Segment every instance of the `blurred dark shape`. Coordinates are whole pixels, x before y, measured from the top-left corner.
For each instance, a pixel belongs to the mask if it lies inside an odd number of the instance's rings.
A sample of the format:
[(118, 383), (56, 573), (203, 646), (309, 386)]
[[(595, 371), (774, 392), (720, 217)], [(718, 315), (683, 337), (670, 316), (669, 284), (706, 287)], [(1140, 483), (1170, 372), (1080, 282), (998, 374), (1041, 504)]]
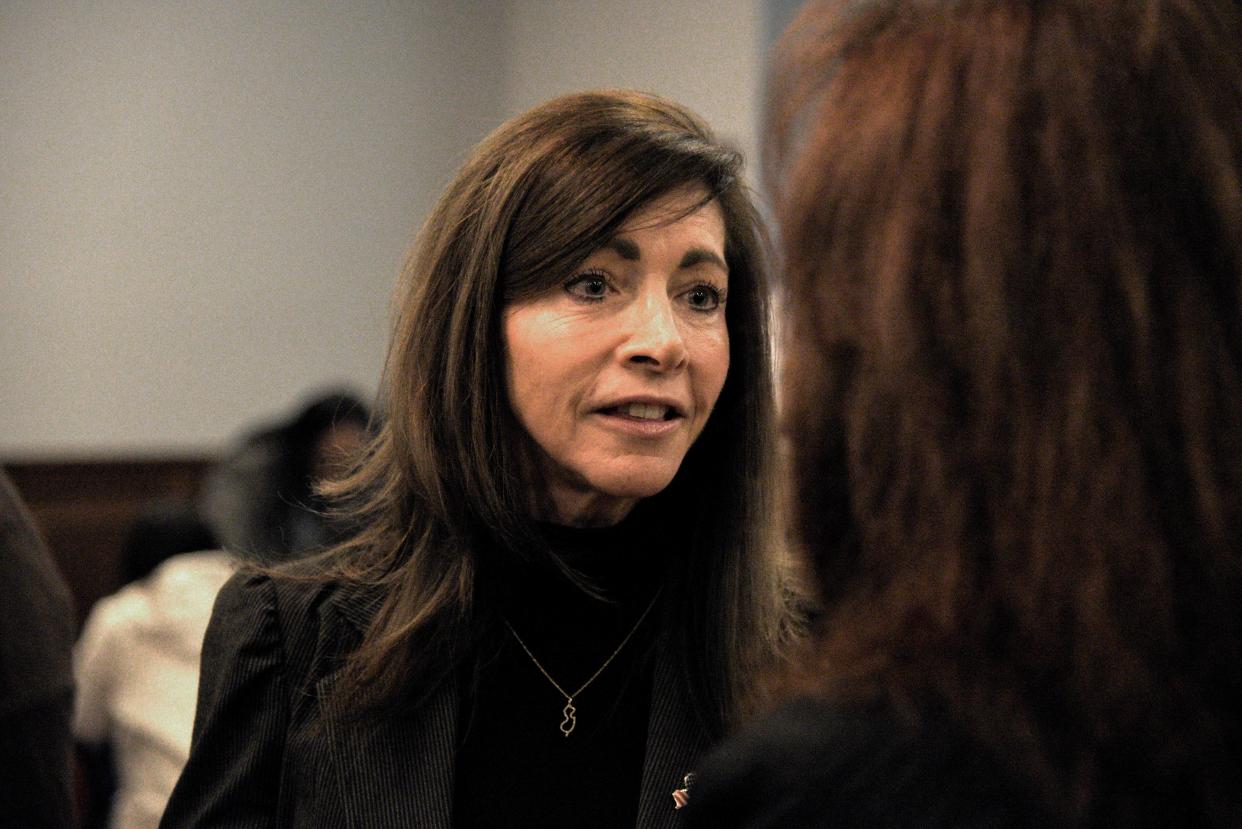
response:
[(73, 689), (70, 660), (74, 618), (69, 593), (16, 490), (7, 477), (0, 472), (0, 616), (0, 821), (6, 826), (68, 828), (72, 823), (70, 715)]
[(329, 505), (317, 491), (318, 484), (343, 474), (362, 453), (371, 436), (371, 411), (358, 397), (346, 392), (333, 392), (312, 397), (292, 418), (252, 432), (209, 476), (202, 508), (225, 549), (265, 562), (278, 561), (324, 547), (339, 537), (340, 530), (329, 513)]
[(215, 534), (207, 523), (190, 504), (174, 501), (162, 501), (151, 504), (135, 522), (127, 534), (120, 560), (122, 585), (143, 579), (167, 558), (179, 553), (215, 549), (220, 546)]

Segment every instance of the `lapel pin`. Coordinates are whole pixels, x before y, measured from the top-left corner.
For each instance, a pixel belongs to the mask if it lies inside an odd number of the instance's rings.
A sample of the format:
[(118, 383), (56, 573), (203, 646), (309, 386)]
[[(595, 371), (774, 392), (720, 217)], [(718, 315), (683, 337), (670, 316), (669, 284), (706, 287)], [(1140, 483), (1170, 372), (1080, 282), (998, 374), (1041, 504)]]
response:
[(674, 809), (682, 809), (689, 801), (689, 792), (694, 780), (694, 773), (690, 772), (684, 776), (683, 787), (673, 791), (672, 796), (674, 800)]

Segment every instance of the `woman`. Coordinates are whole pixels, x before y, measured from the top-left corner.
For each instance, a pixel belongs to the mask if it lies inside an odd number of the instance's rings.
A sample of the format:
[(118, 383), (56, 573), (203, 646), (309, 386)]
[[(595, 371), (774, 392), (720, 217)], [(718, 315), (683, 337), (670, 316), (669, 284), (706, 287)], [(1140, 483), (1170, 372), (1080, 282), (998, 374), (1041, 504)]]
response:
[(784, 402), (794, 453), (795, 526), (824, 605), (809, 652), (790, 690), (805, 695), (700, 769), (688, 811), (695, 826), (1236, 826), (1242, 811), (1242, 216), (1242, 22), (1237, 4), (1223, 0), (884, 0), (822, 3), (807, 8), (788, 36), (773, 101), (778, 215), (787, 268), (784, 287), (792, 317)]
[(223, 589), (207, 637), (192, 753), (162, 826), (672, 826), (675, 790), (707, 744), (754, 701), (753, 679), (772, 655), (784, 621), (776, 564), (768, 542), (770, 385), (764, 277), (757, 221), (739, 174), (739, 155), (719, 145), (696, 117), (669, 101), (631, 92), (603, 92), (561, 97), (505, 124), (479, 146), (446, 190), (420, 235), (404, 274), (386, 373), (386, 418), (364, 462), (334, 493), (348, 498), (359, 533), (306, 569), (241, 577)]

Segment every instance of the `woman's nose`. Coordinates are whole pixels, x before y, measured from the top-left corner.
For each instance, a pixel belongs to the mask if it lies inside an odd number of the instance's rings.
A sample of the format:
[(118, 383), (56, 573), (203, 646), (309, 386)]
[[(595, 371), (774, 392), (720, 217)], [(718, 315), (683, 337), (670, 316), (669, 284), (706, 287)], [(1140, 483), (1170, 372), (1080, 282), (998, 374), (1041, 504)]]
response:
[(667, 371), (681, 368), (687, 360), (686, 346), (670, 300), (661, 292), (661, 296), (647, 295), (640, 298), (632, 310), (630, 334), (622, 346), (620, 355), (627, 364), (642, 365), (654, 370)]

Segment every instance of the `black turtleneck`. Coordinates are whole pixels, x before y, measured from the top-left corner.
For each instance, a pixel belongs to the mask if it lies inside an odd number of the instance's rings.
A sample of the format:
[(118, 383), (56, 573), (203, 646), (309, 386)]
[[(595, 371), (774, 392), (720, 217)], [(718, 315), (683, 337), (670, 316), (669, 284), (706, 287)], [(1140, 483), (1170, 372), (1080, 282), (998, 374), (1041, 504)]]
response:
[(561, 732), (565, 699), (539, 670), (503, 624), (506, 618), (545, 670), (569, 693), (575, 692), (613, 653), (654, 599), (664, 571), (662, 553), (665, 549), (638, 510), (616, 527), (583, 529), (544, 524), (541, 533), (554, 555), (593, 582), (605, 598), (594, 597), (552, 566), (507, 562), (489, 597), (503, 610), (492, 640), (464, 675), (455, 776), (455, 826), (464, 828), (510, 826), (573, 827), (633, 827), (636, 821), (650, 705), (653, 647), (661, 613), (655, 608), (601, 674), (575, 697), (576, 723), (569, 737)]

